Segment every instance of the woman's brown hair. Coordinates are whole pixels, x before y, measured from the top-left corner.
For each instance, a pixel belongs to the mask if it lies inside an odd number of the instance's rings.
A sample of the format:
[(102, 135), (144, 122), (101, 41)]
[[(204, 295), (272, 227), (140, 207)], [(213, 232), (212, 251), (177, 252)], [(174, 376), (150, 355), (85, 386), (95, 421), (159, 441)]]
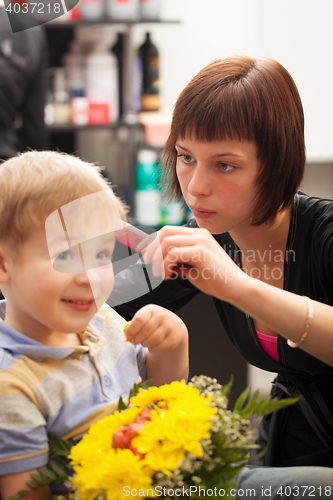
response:
[(284, 209), (290, 205), (303, 177), (305, 164), (304, 119), (302, 104), (296, 85), (287, 70), (276, 61), (268, 58), (255, 59), (247, 56), (233, 55), (213, 61), (199, 72), (184, 89), (178, 98), (174, 110), (170, 135), (165, 145), (162, 157), (162, 178), (161, 183), (164, 188), (164, 198), (181, 200), (182, 195), (176, 172), (176, 163), (177, 157), (175, 147), (177, 140), (190, 136), (192, 140), (213, 142), (227, 139), (253, 141), (257, 146), (261, 168), (257, 180), (257, 193), (252, 224), (258, 225), (273, 219), (280, 209)]

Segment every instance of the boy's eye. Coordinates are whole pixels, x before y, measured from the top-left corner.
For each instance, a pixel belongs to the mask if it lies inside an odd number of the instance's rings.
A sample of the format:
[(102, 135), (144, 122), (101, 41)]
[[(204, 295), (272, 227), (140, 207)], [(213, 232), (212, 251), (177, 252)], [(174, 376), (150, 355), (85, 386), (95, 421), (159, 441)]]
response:
[(67, 261), (71, 259), (72, 257), (72, 256), (69, 251), (65, 251), (61, 253), (57, 256), (57, 259), (64, 261)]
[(100, 252), (96, 255), (96, 259), (101, 260), (111, 260), (111, 255), (110, 251), (105, 250)]

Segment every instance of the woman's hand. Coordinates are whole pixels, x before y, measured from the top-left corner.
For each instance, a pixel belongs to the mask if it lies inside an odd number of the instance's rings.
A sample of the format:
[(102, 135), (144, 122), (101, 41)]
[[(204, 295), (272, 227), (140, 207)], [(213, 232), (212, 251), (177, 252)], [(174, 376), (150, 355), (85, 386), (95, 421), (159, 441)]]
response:
[(137, 248), (142, 251), (145, 263), (152, 262), (154, 276), (162, 275), (167, 280), (174, 274), (175, 266), (180, 264), (180, 270), (194, 286), (206, 293), (222, 300), (234, 300), (246, 276), (221, 247), (206, 229), (166, 226), (158, 232), (158, 237), (150, 244), (143, 249)]

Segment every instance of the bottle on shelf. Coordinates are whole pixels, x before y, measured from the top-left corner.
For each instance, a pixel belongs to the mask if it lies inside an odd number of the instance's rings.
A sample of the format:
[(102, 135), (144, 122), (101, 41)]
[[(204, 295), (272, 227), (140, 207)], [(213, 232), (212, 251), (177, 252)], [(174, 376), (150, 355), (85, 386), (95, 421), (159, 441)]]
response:
[(119, 117), (121, 118), (123, 115), (123, 101), (124, 95), (123, 97), (124, 74), (124, 34), (119, 31), (116, 42), (111, 49), (113, 54), (116, 56), (118, 65), (118, 97)]
[(92, 51), (86, 56), (85, 77), (85, 94), (90, 103), (90, 109), (93, 102), (99, 103), (100, 107), (102, 103), (108, 104), (109, 114), (109, 122), (117, 121), (119, 117), (118, 102), (118, 73), (117, 60), (114, 54), (109, 51), (102, 42), (97, 42)]
[(105, 5), (104, 4), (104, 0), (80, 0), (80, 8), (82, 16), (83, 19), (90, 20), (97, 20), (103, 17)]
[(150, 20), (152, 19), (157, 20), (160, 18), (161, 12), (161, 0), (140, 0), (140, 15), (142, 20)]
[(74, 40), (70, 45), (69, 50), (63, 57), (63, 66), (64, 66), (68, 83), (68, 87), (70, 98), (77, 97), (83, 97), (85, 92), (84, 70), (85, 66), (85, 60), (83, 51), (80, 43)]
[(141, 65), (142, 76), (141, 99), (141, 111), (158, 111), (160, 108), (160, 91), (159, 68), (159, 54), (157, 48), (152, 42), (150, 33), (146, 33), (146, 38), (144, 43), (139, 48), (138, 54)]
[[(186, 221), (186, 211), (183, 198), (179, 201), (174, 200), (170, 201), (161, 201), (161, 226), (168, 225), (183, 225)], [(163, 188), (160, 193), (163, 194)]]
[(110, 18), (114, 20), (118, 20), (137, 21), (139, 20), (139, 16), (140, 8), (139, 0), (107, 0), (107, 13)]
[(172, 201), (161, 206), (161, 226), (168, 225), (183, 225), (186, 221), (186, 212), (182, 201)]
[(135, 173), (134, 202), (134, 213), (136, 224), (151, 227), (159, 227), (161, 222), (161, 212), (159, 199), (160, 197), (158, 167), (158, 156), (156, 151), (148, 149), (141, 149), (138, 153), (137, 167)]
[(67, 86), (67, 81), (64, 67), (54, 67), (53, 92), (53, 97), (52, 101), (53, 107), (53, 124), (65, 124), (69, 123), (70, 119), (70, 100), (68, 91)]

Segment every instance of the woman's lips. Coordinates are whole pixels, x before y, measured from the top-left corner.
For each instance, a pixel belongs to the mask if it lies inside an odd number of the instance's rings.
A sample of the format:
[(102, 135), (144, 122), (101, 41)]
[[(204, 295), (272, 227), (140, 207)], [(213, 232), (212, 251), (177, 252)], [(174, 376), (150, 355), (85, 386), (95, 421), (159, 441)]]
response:
[(212, 216), (216, 214), (217, 213), (209, 210), (206, 210), (202, 208), (198, 208), (190, 207), (191, 210), (195, 218), (204, 219), (210, 218)]

